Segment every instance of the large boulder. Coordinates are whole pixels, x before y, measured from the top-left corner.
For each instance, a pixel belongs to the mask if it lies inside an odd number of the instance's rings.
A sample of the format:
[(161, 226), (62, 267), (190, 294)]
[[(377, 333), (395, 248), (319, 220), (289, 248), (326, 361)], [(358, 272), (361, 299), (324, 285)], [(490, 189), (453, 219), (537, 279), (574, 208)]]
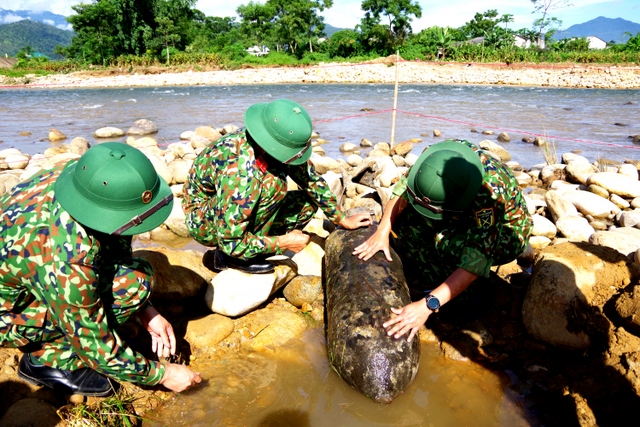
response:
[(204, 266), (202, 260), (203, 256), (200, 252), (192, 250), (173, 250), (165, 248), (151, 248), (134, 251), (133, 256), (145, 259), (151, 263), (154, 276), (154, 285), (151, 296), (155, 299), (178, 301), (203, 295), (208, 283), (215, 277), (215, 273)]
[(604, 305), (621, 289), (637, 278), (640, 272), (639, 267), (623, 255), (611, 248), (584, 243), (567, 242), (547, 247), (540, 252), (533, 267), (532, 278), (523, 302), (522, 319), (527, 331), (536, 338), (547, 343), (564, 348), (582, 350), (589, 348), (594, 341), (600, 341), (610, 331), (610, 324), (602, 314)]

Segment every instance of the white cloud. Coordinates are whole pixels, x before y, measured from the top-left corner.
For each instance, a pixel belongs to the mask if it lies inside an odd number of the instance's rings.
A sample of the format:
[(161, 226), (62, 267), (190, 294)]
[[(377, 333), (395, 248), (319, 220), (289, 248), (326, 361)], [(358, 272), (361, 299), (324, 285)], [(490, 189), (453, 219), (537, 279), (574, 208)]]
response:
[(7, 24), (19, 21), (24, 19), (26, 19), (22, 17), (17, 15), (11, 14), (6, 14), (0, 22), (4, 24)]

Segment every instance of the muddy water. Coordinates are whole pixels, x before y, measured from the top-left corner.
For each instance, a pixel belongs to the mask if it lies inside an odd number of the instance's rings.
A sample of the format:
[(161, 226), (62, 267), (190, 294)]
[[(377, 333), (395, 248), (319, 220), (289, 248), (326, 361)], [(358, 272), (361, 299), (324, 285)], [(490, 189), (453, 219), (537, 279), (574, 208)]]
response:
[(375, 403), (351, 388), (329, 366), (322, 327), (307, 332), (301, 340), (289, 342), (285, 348), (274, 349), (268, 354), (256, 353), (214, 361), (196, 359), (192, 365), (207, 380), (196, 389), (181, 394), (152, 415), (147, 414), (143, 427), (186, 426), (235, 426), (260, 427), (275, 426), (310, 427), (431, 426), (435, 427), (486, 426), (522, 427), (538, 425), (522, 410), (519, 397), (508, 391), (509, 379), (506, 373), (494, 373), (470, 362), (452, 361), (444, 358), (434, 344), (423, 342), (420, 366), (416, 379), (406, 391), (389, 405)]

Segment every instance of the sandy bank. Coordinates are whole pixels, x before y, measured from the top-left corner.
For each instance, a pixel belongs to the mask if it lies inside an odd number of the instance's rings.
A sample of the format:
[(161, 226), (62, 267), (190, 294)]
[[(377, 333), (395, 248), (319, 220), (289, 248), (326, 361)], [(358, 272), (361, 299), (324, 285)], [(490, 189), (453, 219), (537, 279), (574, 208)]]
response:
[[(318, 83), (395, 83), (396, 69), (392, 60), (383, 58), (377, 61), (357, 64), (328, 64), (304, 67), (251, 68), (235, 70), (168, 72), (145, 69), (135, 70), (131, 73), (115, 71), (103, 72), (81, 72), (28, 78), (28, 83), (0, 79), (0, 85), (20, 84), (29, 87), (120, 87), (222, 85), (286, 84), (299, 83), (309, 84)], [(528, 65), (436, 63), (406, 61), (398, 64), (398, 79), (400, 83), (473, 84), (505, 85), (579, 88), (640, 89), (640, 66), (578, 66), (560, 65), (554, 66)]]

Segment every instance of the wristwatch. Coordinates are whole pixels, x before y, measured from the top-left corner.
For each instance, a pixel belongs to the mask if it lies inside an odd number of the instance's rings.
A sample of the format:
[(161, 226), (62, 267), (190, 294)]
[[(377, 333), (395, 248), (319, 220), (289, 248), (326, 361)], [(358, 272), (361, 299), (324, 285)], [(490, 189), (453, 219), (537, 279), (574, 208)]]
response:
[(426, 305), (429, 310), (433, 312), (437, 312), (441, 306), (438, 298), (432, 295), (428, 295), (427, 297), (426, 295)]

